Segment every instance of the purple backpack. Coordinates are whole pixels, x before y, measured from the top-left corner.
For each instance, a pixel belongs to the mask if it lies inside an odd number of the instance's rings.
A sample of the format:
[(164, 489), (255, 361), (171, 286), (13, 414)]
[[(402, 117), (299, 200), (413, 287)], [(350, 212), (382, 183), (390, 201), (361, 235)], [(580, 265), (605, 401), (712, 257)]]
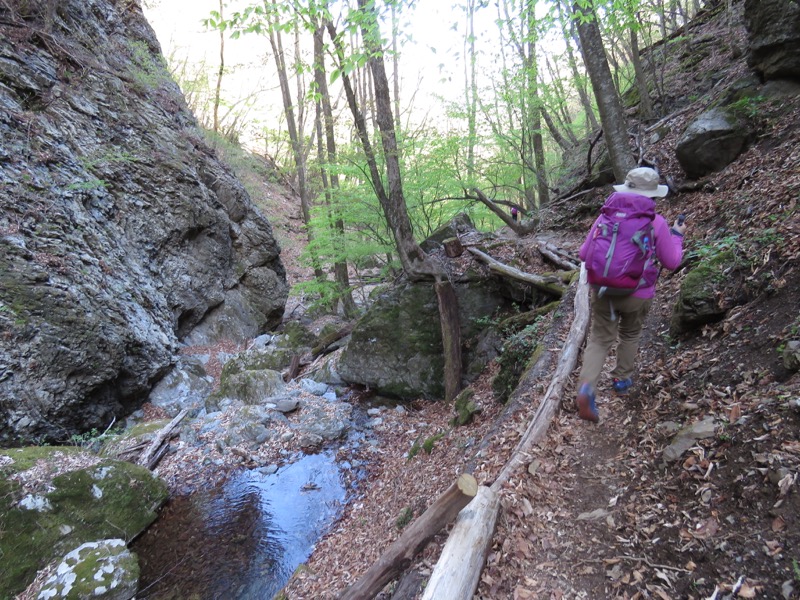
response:
[(595, 224), (595, 229), (587, 250), (585, 263), (587, 268), (588, 282), (599, 289), (599, 295), (628, 295), (640, 288), (652, 286), (657, 278), (658, 271), (653, 264), (654, 241), (653, 222), (655, 215), (655, 202), (650, 198), (636, 194), (615, 192), (607, 199)]

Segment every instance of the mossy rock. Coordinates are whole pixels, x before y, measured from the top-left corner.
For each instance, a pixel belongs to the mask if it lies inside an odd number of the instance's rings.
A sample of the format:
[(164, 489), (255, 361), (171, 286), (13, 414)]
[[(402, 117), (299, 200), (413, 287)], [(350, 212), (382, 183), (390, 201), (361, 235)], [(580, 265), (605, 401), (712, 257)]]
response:
[(267, 370), (280, 371), (289, 366), (293, 357), (296, 353), (290, 349), (282, 348), (273, 348), (271, 347), (265, 350), (244, 352), (237, 355), (228, 360), (224, 365), (221, 375), (221, 381), (243, 372)]
[[(169, 498), (166, 484), (146, 469), (127, 462), (97, 458), (76, 448), (54, 447), (32, 447), (0, 451), (0, 568), (0, 599), (11, 598), (30, 583), (38, 570), (85, 542), (122, 537), (128, 541), (140, 533), (156, 519), (158, 508)], [(32, 466), (37, 466), (37, 488), (24, 489), (15, 476), (23, 477)], [(86, 461), (99, 460), (96, 464), (64, 472), (64, 465), (81, 458)], [(47, 473), (56, 474), (48, 478)]]
[(88, 542), (71, 551), (60, 561), (55, 574), (46, 581), (40, 591), (39, 598), (57, 597), (72, 600), (81, 600), (89, 598), (102, 598), (106, 600), (127, 600), (135, 597), (138, 589), (140, 571), (137, 556), (128, 549), (124, 540), (118, 539), (110, 539), (94, 542)]
[(297, 349), (304, 348), (311, 348), (316, 342), (316, 337), (313, 333), (300, 323), (296, 321), (290, 321), (286, 323), (283, 333), (275, 340), (277, 346), (281, 348)]
[(476, 413), (482, 410), (473, 402), (474, 393), (474, 389), (470, 388), (466, 388), (460, 393), (456, 397), (454, 401), (454, 407), (457, 415), (451, 421), (451, 426), (460, 426), (468, 424)]
[(226, 398), (239, 401), (247, 405), (256, 405), (264, 403), (266, 400), (284, 392), (286, 386), (281, 373), (273, 370), (264, 369), (262, 370), (246, 370), (229, 374), (225, 374), (221, 377), (219, 389), (208, 397), (206, 401), (207, 410), (219, 405), (219, 400)]
[(688, 273), (682, 283), (680, 292), (673, 309), (670, 325), (670, 330), (673, 335), (692, 331), (706, 324), (716, 322), (722, 319), (726, 313), (726, 309), (719, 304), (720, 292), (725, 289), (729, 282), (728, 272), (737, 265), (735, 253), (731, 250), (725, 250), (702, 261)]
[(492, 386), (496, 397), (502, 402), (506, 402), (517, 386), (523, 373), (527, 371), (538, 359), (544, 349), (540, 342), (539, 328), (536, 324), (526, 327), (521, 331), (508, 337), (504, 345), (502, 353), (498, 361), (500, 369), (493, 381)]

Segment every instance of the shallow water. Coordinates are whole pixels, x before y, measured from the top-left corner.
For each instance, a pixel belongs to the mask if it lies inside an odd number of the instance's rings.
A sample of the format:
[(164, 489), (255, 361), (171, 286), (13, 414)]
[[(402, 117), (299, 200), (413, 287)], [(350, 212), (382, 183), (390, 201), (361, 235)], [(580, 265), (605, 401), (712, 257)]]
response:
[(139, 599), (232, 599), (243, 600), (272, 598), (288, 581), (294, 570), (310, 556), (314, 544), (338, 516), (345, 500), (346, 492), (332, 451), (303, 457), (272, 475), (265, 475), (255, 471), (244, 471), (233, 476), (220, 487), (171, 500), (157, 521), (132, 547), (139, 556), (141, 570)]

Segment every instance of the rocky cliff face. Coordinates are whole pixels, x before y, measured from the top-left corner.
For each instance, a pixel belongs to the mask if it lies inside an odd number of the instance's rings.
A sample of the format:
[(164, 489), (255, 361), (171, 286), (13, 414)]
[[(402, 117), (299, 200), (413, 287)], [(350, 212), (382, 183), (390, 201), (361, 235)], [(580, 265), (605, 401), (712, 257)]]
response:
[(139, 406), (153, 385), (171, 366), (177, 347), (189, 335), (194, 343), (255, 335), (280, 322), (288, 291), (278, 248), (268, 221), (254, 209), (244, 189), (204, 142), (176, 84), (165, 69), (159, 46), (137, 3), (108, 0), (33, 0), (23, 3), (0, 3), (0, 320), (0, 445), (38, 438), (62, 440), (77, 431), (101, 428)]

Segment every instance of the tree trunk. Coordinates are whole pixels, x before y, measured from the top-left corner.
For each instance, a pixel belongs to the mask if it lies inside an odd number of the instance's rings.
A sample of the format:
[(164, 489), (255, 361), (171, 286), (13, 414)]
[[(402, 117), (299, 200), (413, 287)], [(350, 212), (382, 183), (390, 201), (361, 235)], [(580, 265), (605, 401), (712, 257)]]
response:
[(400, 536), (364, 574), (359, 580), (348, 588), (339, 596), (340, 600), (371, 600), (390, 581), (407, 568), (414, 556), (425, 547), (432, 537), (453, 520), (478, 492), (478, 486), (474, 477), (468, 474), (462, 474), (419, 518), (408, 526)]
[(637, 27), (631, 25), (630, 30), (630, 45), (631, 57), (640, 98), (640, 118), (647, 121), (653, 117), (653, 108), (649, 93), (649, 88), (646, 75), (642, 64), (639, 47)]
[[(214, 99), (213, 114), (213, 129), (217, 134), (219, 131), (219, 107), (221, 99), (221, 89), (225, 63), (224, 62), (224, 31), (222, 27), (219, 27), (220, 47), (220, 64), (218, 72)], [(219, 0), (219, 18), (220, 22), (224, 21), (223, 10), (223, 0)]]
[(462, 369), (461, 340), (458, 307), (458, 300), (453, 287), (449, 280), (435, 282), (435, 289), (438, 301), (445, 363), (449, 367), (445, 369), (445, 401), (450, 403), (462, 389), (461, 376)]
[[(298, 123), (295, 116), (294, 105), (291, 94), (286, 66), (281, 34), (271, 21), (269, 32), (270, 44), (274, 54), (286, 121), (294, 160), (297, 171), (298, 191), (300, 197), (302, 217), (307, 229), (307, 237), (311, 243), (314, 239), (313, 232), (309, 226), (310, 220), (310, 211), (306, 175), (306, 156), (298, 127)], [(324, 273), (315, 259), (314, 264), (315, 277), (322, 282), (325, 278)], [(272, 4), (276, 7), (276, 0), (272, 0)]]
[(614, 85), (593, 6), (593, 3), (584, 11), (576, 1), (574, 5), (574, 13), (581, 42), (581, 49), (597, 102), (606, 141), (615, 177), (619, 182), (624, 181), (626, 175), (635, 165), (628, 138), (627, 126), (617, 90)]
[[(594, 114), (594, 110), (583, 82), (583, 78), (579, 72), (576, 58), (572, 47), (573, 35), (568, 30), (573, 24), (568, 25), (566, 16), (569, 12), (566, 0), (558, 0), (558, 4), (559, 16), (562, 28), (562, 32), (566, 47), (568, 61), (573, 77), (574, 83), (578, 93), (581, 104), (585, 111), (590, 131), (600, 130), (600, 126)], [(562, 1), (566, 2), (562, 8)]]
[(334, 274), (338, 289), (339, 297), (342, 301), (344, 313), (347, 318), (353, 318), (358, 312), (351, 292), (347, 262), (341, 258), (344, 254), (344, 222), (331, 201), (330, 190), (338, 190), (339, 182), (337, 173), (333, 171), (329, 172), (330, 166), (336, 164), (336, 147), (332, 109), (328, 87), (323, 44), (324, 29), (320, 23), (315, 29), (314, 34), (315, 80), (320, 101), (324, 130), (325, 150), (322, 150), (323, 142), (322, 127), (318, 127), (319, 147), (321, 173), (328, 203), (329, 209), (332, 213), (334, 244), (336, 258), (334, 262)]
[(467, 182), (471, 181), (474, 175), (475, 167), (476, 126), (477, 106), (476, 57), (474, 24), (475, 0), (468, 0), (466, 8), (467, 16), (467, 33), (465, 39), (465, 56), (469, 58), (465, 63), (465, 98), (467, 109), (468, 132), (467, 165)]

